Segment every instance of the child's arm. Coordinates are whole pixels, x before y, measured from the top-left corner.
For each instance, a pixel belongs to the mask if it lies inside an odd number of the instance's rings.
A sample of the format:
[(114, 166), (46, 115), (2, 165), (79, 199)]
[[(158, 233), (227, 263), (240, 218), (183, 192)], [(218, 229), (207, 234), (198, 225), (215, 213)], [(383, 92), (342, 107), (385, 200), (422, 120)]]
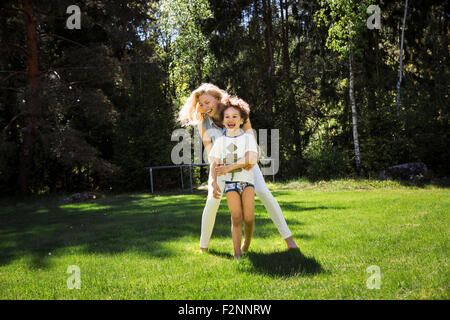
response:
[(244, 157), (240, 159), (236, 162), (232, 164), (221, 166), (216, 166), (215, 169), (217, 175), (223, 175), (227, 173), (236, 169), (243, 168), (250, 166), (250, 165), (253, 166), (257, 163), (258, 159), (258, 154), (255, 152), (251, 151), (247, 151)]

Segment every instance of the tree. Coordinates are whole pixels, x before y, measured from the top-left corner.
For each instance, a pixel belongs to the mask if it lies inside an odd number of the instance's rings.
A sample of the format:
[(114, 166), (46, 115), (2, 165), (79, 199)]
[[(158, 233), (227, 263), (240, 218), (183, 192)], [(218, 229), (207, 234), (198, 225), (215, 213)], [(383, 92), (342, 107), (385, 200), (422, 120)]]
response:
[[(349, 69), (349, 97), (351, 106), (354, 149), (356, 168), (358, 175), (361, 169), (360, 149), (358, 129), (357, 112), (356, 104), (354, 94), (354, 58), (355, 50), (358, 55), (358, 41), (360, 41), (361, 29), (365, 28), (366, 16), (366, 9), (373, 1), (338, 0), (340, 1), (321, 1), (322, 10), (319, 11), (317, 15), (319, 26), (322, 21), (329, 25), (328, 30), (327, 47), (338, 53), (342, 59), (347, 57)], [(329, 12), (330, 21), (327, 20), (326, 13)]]
[[(37, 120), (39, 112), (39, 72), (37, 35), (36, 28), (36, 17), (30, 0), (23, 0), (20, 8), (13, 7), (9, 2), (9, 6), (1, 7), (2, 11), (7, 11), (19, 13), (23, 15), (25, 30), (25, 45), (7, 43), (5, 42), (0, 43), (5, 48), (23, 52), (27, 60), (26, 71), (22, 72), (11, 71), (10, 77), (21, 73), (26, 75), (27, 81), (27, 86), (25, 92), (25, 99), (26, 109), (18, 115), (17, 115), (9, 122), (12, 123), (21, 115), (25, 115), (26, 127), (24, 132), (22, 148), (20, 154), (18, 184), (23, 193), (28, 191), (29, 183), (29, 176), (30, 176), (34, 150), (34, 143), (36, 139), (37, 131)], [(3, 88), (6, 90), (15, 88)]]
[[(5, 159), (11, 166), (6, 170), (19, 173), (17, 181), (22, 192), (40, 192), (62, 188), (66, 190), (97, 187), (111, 180), (106, 178), (117, 171), (117, 166), (111, 162), (114, 157), (113, 139), (121, 113), (125, 113), (131, 99), (127, 91), (130, 85), (129, 64), (135, 48), (143, 41), (136, 30), (151, 21), (147, 2), (138, 0), (107, 4), (103, 1), (90, 1), (82, 4), (82, 31), (66, 29), (66, 8), (72, 3), (68, 1), (50, 1), (39, 3), (28, 0), (17, 5), (12, 1), (2, 3), (1, 16), (5, 24), (1, 31), (2, 49), (26, 53), (20, 59), (9, 55), (0, 60), (1, 68), (11, 74), (1, 80), (7, 86), (1, 90), (16, 93), (0, 106), (2, 117), (8, 115), (0, 144), (2, 150), (10, 150), (9, 156), (13, 157), (11, 145), (19, 146), (18, 165), (12, 165), (9, 159)], [(12, 61), (17, 61), (17, 70), (9, 69)], [(150, 80), (154, 74), (143, 81), (157, 82)], [(1, 163), (0, 168), (7, 168), (5, 163)], [(146, 160), (142, 159), (141, 168)]]
[(153, 34), (162, 45), (165, 54), (166, 64), (166, 68), (174, 84), (174, 96), (182, 96), (187, 94), (204, 80), (205, 76), (211, 73), (214, 60), (209, 50), (209, 38), (201, 32), (201, 28), (204, 21), (212, 16), (212, 12), (210, 11), (208, 1), (204, 0), (163, 0), (158, 2), (158, 24)]
[(406, 20), (408, 1), (409, 0), (405, 0), (404, 12), (402, 28), (400, 44), (399, 63), (398, 81), (396, 87), (397, 91), (396, 100), (396, 111), (397, 121), (399, 124), (400, 116), (400, 88), (402, 80), (403, 66), (403, 53), (404, 35)]

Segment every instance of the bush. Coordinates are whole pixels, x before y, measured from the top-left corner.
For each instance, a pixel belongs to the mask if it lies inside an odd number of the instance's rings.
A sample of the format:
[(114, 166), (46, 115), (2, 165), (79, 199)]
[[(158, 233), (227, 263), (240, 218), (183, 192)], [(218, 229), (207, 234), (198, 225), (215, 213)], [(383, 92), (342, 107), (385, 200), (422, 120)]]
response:
[(304, 155), (307, 162), (306, 177), (314, 181), (323, 179), (325, 180), (342, 177), (346, 175), (350, 172), (348, 156), (342, 151), (330, 143), (325, 142), (309, 148), (306, 150)]

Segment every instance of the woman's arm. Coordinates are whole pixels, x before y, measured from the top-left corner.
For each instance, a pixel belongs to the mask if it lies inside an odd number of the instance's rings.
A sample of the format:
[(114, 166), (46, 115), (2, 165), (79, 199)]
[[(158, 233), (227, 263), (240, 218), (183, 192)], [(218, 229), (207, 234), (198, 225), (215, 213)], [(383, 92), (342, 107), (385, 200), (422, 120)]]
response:
[[(255, 140), (256, 141), (257, 141), (255, 136), (251, 125), (250, 118), (248, 118), (246, 122), (242, 127), (242, 128), (244, 132), (252, 135)], [(257, 145), (258, 151), (257, 156), (257, 160), (252, 164), (251, 164), (244, 168), (247, 170), (251, 170), (255, 164), (259, 161), (260, 151), (259, 145)]]
[(202, 124), (198, 124), (198, 129), (204, 146), (207, 151), (208, 156), (209, 154), (211, 149), (213, 144), (212, 145), (212, 141), (210, 137), (207, 133)]
[(250, 121), (249, 117), (246, 122), (242, 127), (242, 128), (245, 133), (249, 133), (249, 134), (253, 135), (256, 141), (256, 136), (255, 138), (254, 134)]
[(218, 162), (216, 158), (210, 158), (210, 167), (211, 177), (213, 181), (213, 183), (217, 183), (217, 175), (216, 168), (218, 168)]
[(244, 157), (240, 159), (236, 162), (232, 164), (221, 166), (216, 166), (215, 169), (217, 175), (222, 175), (239, 168), (246, 168), (250, 166), (252, 167), (256, 164), (258, 160), (258, 156), (256, 152), (252, 151), (247, 151)]
[(220, 199), (221, 195), (221, 192), (217, 182), (217, 175), (216, 168), (219, 168), (218, 164), (219, 160), (219, 159), (211, 157), (210, 160), (211, 163), (210, 168), (211, 175), (212, 179), (213, 197), (217, 199)]

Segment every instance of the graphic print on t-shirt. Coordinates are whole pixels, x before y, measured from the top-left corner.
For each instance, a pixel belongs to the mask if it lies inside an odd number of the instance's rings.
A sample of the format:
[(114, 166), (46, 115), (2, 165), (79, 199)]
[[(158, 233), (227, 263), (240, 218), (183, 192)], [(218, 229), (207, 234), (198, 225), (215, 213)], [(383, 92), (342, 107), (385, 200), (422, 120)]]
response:
[[(246, 134), (240, 134), (242, 135), (230, 137), (224, 136), (218, 138), (211, 148), (208, 159), (212, 162), (214, 158), (218, 163), (227, 165), (232, 164), (245, 157), (247, 152), (253, 152), (257, 153), (257, 145), (253, 136)], [(253, 184), (254, 179), (252, 171), (246, 170), (243, 168), (239, 168), (227, 173), (223, 178), (225, 181), (238, 181), (247, 182)]]
[[(238, 161), (238, 155), (234, 152), (238, 149), (237, 147), (234, 143), (230, 143), (226, 148), (228, 152), (225, 157), (224, 162), (224, 164), (232, 164)], [(242, 171), (243, 169), (241, 168), (240, 168), (230, 171), (231, 175), (231, 179), (233, 182), (234, 178), (234, 174)]]

